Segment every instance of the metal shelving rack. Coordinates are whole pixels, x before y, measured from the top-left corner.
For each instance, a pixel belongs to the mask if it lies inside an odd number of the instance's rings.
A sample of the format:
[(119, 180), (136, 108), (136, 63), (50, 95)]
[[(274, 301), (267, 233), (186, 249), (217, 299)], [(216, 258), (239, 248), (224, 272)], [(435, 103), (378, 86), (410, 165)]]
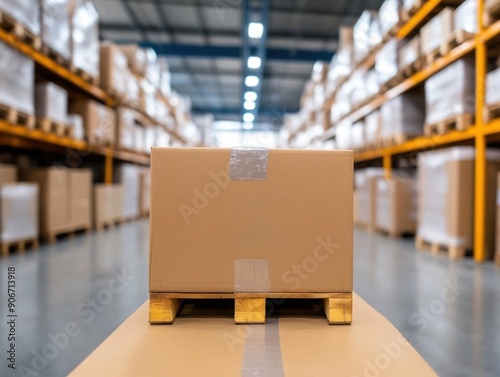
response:
[[(500, 38), (500, 20), (486, 27), (483, 20), (484, 6), (484, 0), (478, 0), (477, 14), (478, 32), (474, 38), (458, 46), (447, 55), (442, 57), (368, 103), (344, 117), (352, 122), (359, 120), (391, 99), (415, 87), (437, 72), (466, 55), (475, 52), (476, 66), (476, 102), (475, 124), (465, 131), (452, 131), (446, 134), (427, 137), (423, 136), (409, 140), (401, 144), (374, 150), (369, 150), (355, 153), (355, 163), (368, 163), (381, 159), (387, 177), (390, 177), (393, 164), (393, 157), (409, 153), (416, 153), (436, 147), (449, 146), (458, 143), (469, 143), (476, 147), (475, 176), (474, 222), (474, 260), (480, 262), (486, 259), (485, 243), (486, 185), (486, 147), (489, 142), (500, 138), (500, 119), (494, 119), (486, 124), (483, 111), (485, 104), (485, 83), (488, 57), (487, 52), (489, 43)], [(429, 0), (408, 20), (404, 23), (396, 33), (396, 37), (403, 38), (417, 31), (427, 19), (447, 2), (442, 0)], [(332, 138), (336, 134), (333, 126), (324, 133), (323, 141)]]
[[(86, 142), (59, 136), (36, 129), (29, 129), (21, 125), (12, 124), (0, 120), (0, 132), (2, 136), (3, 145), (20, 148), (24, 146), (49, 145), (55, 147), (64, 148), (104, 156), (104, 169), (105, 183), (112, 184), (113, 176), (113, 160), (129, 162), (142, 165), (149, 165), (149, 156), (142, 154), (91, 145)], [(86, 81), (66, 68), (22, 41), (12, 34), (0, 28), (0, 40), (6, 43), (33, 60), (37, 66), (49, 72), (60, 81), (74, 88), (85, 95), (102, 103), (111, 108), (116, 108), (117, 102), (103, 89)], [(170, 128), (163, 126), (166, 131), (174, 138), (183, 143), (187, 142), (182, 136)]]

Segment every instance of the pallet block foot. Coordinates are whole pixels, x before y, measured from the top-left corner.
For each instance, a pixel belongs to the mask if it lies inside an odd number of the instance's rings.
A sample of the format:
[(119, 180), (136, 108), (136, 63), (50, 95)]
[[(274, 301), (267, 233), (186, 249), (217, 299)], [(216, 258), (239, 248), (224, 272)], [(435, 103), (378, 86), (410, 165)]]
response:
[(333, 324), (337, 325), (344, 324), (352, 324), (352, 293), (346, 293), (344, 294), (340, 294), (336, 297), (326, 298), (324, 300), (324, 310), (329, 324)]
[(240, 324), (261, 324), (265, 323), (266, 307), (266, 298), (235, 298), (235, 308), (234, 319), (235, 323)]
[(149, 320), (150, 324), (169, 324), (173, 323), (176, 317), (178, 311), (181, 305), (182, 301), (181, 299), (171, 298), (167, 298), (160, 294), (150, 293), (149, 314)]

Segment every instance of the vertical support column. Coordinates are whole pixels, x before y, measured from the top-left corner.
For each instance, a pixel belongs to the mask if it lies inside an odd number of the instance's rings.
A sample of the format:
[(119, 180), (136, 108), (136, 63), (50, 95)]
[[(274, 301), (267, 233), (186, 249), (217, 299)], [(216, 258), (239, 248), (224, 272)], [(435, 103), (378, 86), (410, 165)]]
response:
[(383, 157), (383, 164), (385, 179), (389, 180), (390, 179), (392, 178), (392, 157), (391, 153), (387, 152), (384, 152)]
[(104, 171), (105, 179), (105, 183), (108, 184), (112, 184), (113, 180), (113, 153), (112, 149), (108, 148), (105, 155), (105, 173)]
[[(487, 64), (487, 58), (486, 43), (478, 41), (476, 48), (476, 99), (475, 103), (476, 109), (476, 129), (475, 146), (476, 150), (475, 171), (474, 210), (474, 261), (480, 262), (485, 260), (486, 252), (485, 248), (486, 208), (486, 138), (484, 134), (484, 119), (483, 115), (485, 91), (485, 83)], [(483, 18), (484, 0), (478, 0), (477, 5), (478, 14), (477, 19), (479, 33), (484, 30)]]

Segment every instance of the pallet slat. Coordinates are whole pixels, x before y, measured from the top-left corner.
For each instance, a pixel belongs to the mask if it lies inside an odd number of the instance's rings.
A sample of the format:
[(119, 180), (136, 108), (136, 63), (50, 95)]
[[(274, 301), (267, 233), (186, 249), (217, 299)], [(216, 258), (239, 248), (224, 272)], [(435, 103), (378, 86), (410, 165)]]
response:
[(231, 299), (235, 300), (235, 304), (234, 319), (236, 324), (260, 324), (265, 323), (266, 317), (266, 299), (278, 298), (281, 299), (301, 299), (305, 298), (322, 299), (327, 320), (329, 324), (350, 324), (352, 321), (352, 293), (237, 293), (166, 293), (150, 292), (149, 319), (150, 324), (172, 324), (181, 306), (183, 299)]
[(14, 17), (11, 16), (7, 13), (1, 10), (0, 11), (0, 28), (5, 31), (11, 33), (18, 38), (18, 39), (34, 48), (36, 50), (40, 50), (41, 46), (41, 40), (40, 36), (34, 33), (28, 28), (20, 22)]
[(38, 243), (38, 239), (34, 238), (30, 238), (30, 239), (14, 241), (12, 242), (0, 242), (0, 256), (4, 257), (8, 256), (11, 249), (16, 251), (19, 253), (24, 253), (28, 245), (33, 249), (37, 249), (39, 244)]
[(424, 125), (424, 135), (428, 137), (435, 135), (440, 135), (445, 134), (452, 130), (456, 130), (461, 131), (467, 130), (472, 125), (473, 121), (473, 114), (461, 114), (459, 115), (452, 116), (438, 122), (430, 124)]
[(434, 254), (445, 253), (451, 259), (463, 259), (466, 255), (466, 249), (461, 247), (442, 244), (429, 241), (425, 240), (422, 237), (418, 236), (415, 239), (415, 244), (417, 249), (422, 250), (429, 251)]

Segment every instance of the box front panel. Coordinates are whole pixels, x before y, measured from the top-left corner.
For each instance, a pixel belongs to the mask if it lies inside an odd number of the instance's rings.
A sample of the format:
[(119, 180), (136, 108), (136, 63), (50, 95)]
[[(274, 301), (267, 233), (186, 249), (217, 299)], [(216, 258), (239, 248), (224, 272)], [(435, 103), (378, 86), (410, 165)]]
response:
[(353, 158), (351, 152), (327, 152), (270, 150), (265, 180), (229, 180), (230, 149), (194, 149), (154, 148), (152, 161), (151, 246), (150, 291), (233, 292), (235, 287), (235, 265), (243, 260), (267, 260), (268, 271), (254, 271), (255, 276), (268, 273), (270, 290), (274, 292), (339, 292), (352, 290), (352, 204)]

